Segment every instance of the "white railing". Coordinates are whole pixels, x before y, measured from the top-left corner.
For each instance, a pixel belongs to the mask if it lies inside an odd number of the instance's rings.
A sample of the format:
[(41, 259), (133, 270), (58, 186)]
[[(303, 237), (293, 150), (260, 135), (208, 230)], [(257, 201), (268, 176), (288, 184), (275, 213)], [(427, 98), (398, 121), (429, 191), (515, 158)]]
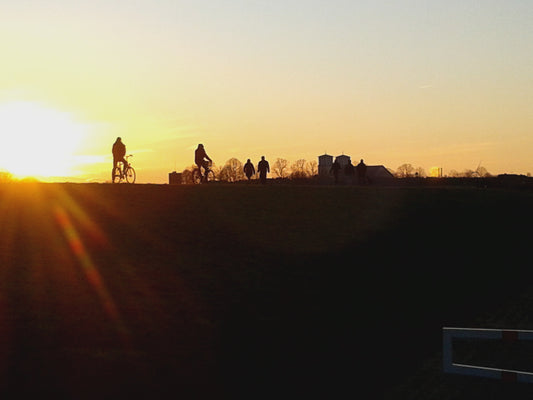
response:
[(533, 372), (520, 371), (505, 369), (492, 368), (480, 366), (455, 363), (453, 361), (453, 339), (471, 339), (494, 340), (502, 340), (506, 342), (511, 342), (519, 340), (533, 340), (533, 330), (513, 330), (493, 329), (463, 328), (443, 327), (443, 369), (445, 373), (449, 373), (474, 376), (511, 381), (526, 382), (533, 383)]

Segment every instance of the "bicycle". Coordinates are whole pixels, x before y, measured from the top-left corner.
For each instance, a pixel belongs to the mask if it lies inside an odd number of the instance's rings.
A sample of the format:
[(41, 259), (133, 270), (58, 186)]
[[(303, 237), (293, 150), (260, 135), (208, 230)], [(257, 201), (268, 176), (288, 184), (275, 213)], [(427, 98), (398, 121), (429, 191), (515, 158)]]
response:
[[(132, 184), (135, 183), (136, 177), (136, 173), (134, 169), (128, 159), (133, 156), (131, 154), (125, 157), (127, 164), (123, 165), (124, 163), (120, 162), (117, 166), (114, 167), (112, 174), (112, 182), (115, 183), (127, 182)], [(121, 164), (122, 166), (124, 168), (121, 168)]]
[(202, 175), (201, 170), (200, 168), (196, 168), (194, 169), (192, 175), (194, 185), (195, 184), (206, 183), (210, 181), (214, 181), (215, 180), (215, 176), (214, 172), (211, 168), (212, 164), (212, 162), (208, 162), (206, 165), (206, 170), (205, 175)]

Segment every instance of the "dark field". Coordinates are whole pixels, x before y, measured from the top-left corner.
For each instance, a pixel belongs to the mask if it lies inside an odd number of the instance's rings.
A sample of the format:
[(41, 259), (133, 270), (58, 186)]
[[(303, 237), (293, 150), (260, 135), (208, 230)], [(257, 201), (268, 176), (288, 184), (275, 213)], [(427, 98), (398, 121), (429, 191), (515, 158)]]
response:
[(441, 371), (441, 327), (453, 326), (532, 329), (531, 242), (533, 192), (497, 189), (451, 188), (208, 185), (202, 186), (72, 184), (16, 184), (0, 186), (0, 393), (4, 399), (45, 394), (54, 398), (300, 398), (356, 398), (455, 399), (532, 397), (532, 385), (444, 375)]

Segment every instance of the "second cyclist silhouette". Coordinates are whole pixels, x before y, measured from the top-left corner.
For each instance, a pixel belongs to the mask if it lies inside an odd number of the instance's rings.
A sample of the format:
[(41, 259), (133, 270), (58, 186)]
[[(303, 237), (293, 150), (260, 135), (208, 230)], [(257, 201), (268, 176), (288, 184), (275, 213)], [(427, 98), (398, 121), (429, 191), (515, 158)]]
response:
[[(210, 161), (211, 162), (212, 162), (211, 158), (208, 156), (203, 145), (204, 144), (198, 144), (198, 146), (196, 150), (195, 151), (195, 163), (198, 167), (198, 169), (203, 180), (207, 173)], [(202, 173), (202, 168), (204, 169), (204, 173)]]

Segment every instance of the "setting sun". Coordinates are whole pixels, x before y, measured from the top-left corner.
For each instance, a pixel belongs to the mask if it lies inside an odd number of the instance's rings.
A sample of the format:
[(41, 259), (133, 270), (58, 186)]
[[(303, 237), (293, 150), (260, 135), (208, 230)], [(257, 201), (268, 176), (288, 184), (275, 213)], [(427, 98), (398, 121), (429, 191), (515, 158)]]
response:
[(71, 114), (50, 108), (38, 103), (21, 101), (15, 101), (0, 104), (0, 129), (3, 139), (0, 145), (0, 169), (5, 170), (18, 177), (42, 177), (65, 176), (70, 173), (73, 165), (74, 154), (81, 140), (86, 133), (86, 128), (83, 124), (76, 122)]

